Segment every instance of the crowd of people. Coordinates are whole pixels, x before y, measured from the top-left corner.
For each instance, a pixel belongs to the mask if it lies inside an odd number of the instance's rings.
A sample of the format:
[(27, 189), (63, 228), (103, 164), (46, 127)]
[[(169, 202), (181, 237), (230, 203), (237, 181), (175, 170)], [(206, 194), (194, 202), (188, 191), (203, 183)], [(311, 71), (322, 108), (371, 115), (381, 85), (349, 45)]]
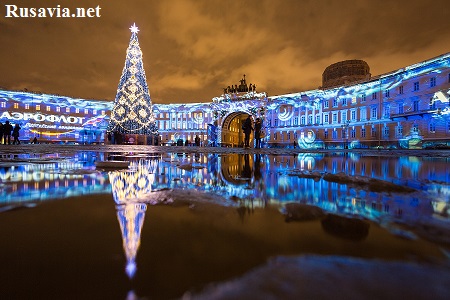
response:
[(21, 128), (19, 124), (17, 123), (13, 126), (7, 119), (4, 124), (0, 121), (0, 144), (11, 144), (11, 137), (13, 138), (12, 143), (13, 144), (20, 144), (20, 142), (19, 138), (20, 134), (19, 133)]

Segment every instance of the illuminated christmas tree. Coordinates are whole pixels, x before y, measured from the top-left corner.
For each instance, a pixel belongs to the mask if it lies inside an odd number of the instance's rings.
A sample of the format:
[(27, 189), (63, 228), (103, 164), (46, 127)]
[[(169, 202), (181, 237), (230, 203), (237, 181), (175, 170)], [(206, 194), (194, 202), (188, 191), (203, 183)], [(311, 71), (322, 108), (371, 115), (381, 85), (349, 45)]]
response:
[(119, 83), (115, 100), (107, 130), (107, 132), (112, 133), (148, 135), (158, 135), (158, 130), (153, 113), (150, 95), (143, 66), (142, 54), (137, 37), (138, 29), (134, 24), (130, 29), (132, 33), (127, 51), (125, 63)]

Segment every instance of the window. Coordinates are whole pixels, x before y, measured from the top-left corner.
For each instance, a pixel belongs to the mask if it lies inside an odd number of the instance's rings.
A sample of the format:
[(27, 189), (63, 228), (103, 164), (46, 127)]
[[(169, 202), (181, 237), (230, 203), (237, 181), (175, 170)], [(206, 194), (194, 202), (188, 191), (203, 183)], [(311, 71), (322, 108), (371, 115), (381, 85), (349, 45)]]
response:
[(399, 94), (403, 94), (404, 91), (403, 86), (399, 86)]
[(36, 110), (39, 111), (40, 109), (40, 105), (36, 105)]
[(356, 137), (356, 131), (354, 127), (351, 131), (351, 137), (354, 138)]
[(346, 129), (343, 128), (341, 132), (341, 138), (344, 139), (346, 138), (347, 133)]
[(296, 117), (298, 116), (294, 117), (294, 125), (298, 125), (298, 117)]
[(397, 137), (402, 137), (403, 133), (403, 127), (401, 126), (397, 126)]
[(49, 111), (47, 112), (51, 111), (51, 107), (50, 106), (46, 106), (46, 111)]
[(385, 96), (386, 98), (390, 97), (390, 90), (385, 90)]
[(25, 104), (25, 109), (29, 109), (29, 104)]
[(414, 82), (414, 86), (413, 91), (419, 91), (419, 82)]
[(416, 100), (414, 101), (413, 102), (413, 111), (416, 112), (419, 110), (419, 102), (420, 101)]
[(433, 101), (433, 98), (430, 98), (430, 102), (429, 107), (430, 110), (435, 110), (436, 108), (436, 101)]
[(79, 108), (76, 108), (75, 111), (77, 113), (79, 113)]
[(376, 129), (377, 128), (373, 127), (371, 129), (371, 137), (376, 137), (377, 134)]
[(14, 107), (16, 110), (19, 106), (19, 104), (18, 103), (14, 103)]
[(320, 124), (320, 115), (316, 115), (315, 117), (316, 121), (315, 122), (316, 124)]
[(333, 112), (332, 115), (332, 123), (337, 123), (337, 112)]
[(60, 106), (56, 107), (56, 112), (60, 112), (60, 107), (58, 107)]
[(66, 107), (66, 113), (69, 113), (70, 111), (70, 107)]
[(366, 137), (366, 129), (365, 128), (361, 128), (361, 137), (364, 138)]
[(352, 121), (356, 121), (356, 110), (352, 110), (351, 113), (351, 119)]
[(324, 103), (324, 108), (329, 108), (329, 104), (327, 100), (326, 100), (322, 103)]
[(301, 116), (301, 125), (305, 125), (305, 116)]
[(403, 103), (399, 103), (398, 108), (398, 112), (399, 114), (403, 114), (404, 112), (404, 108)]
[(337, 99), (333, 99), (333, 107), (337, 107), (338, 106), (338, 102)]
[(361, 107), (360, 110), (360, 119), (361, 121), (365, 121), (367, 118), (367, 116), (366, 107)]
[(329, 122), (329, 116), (330, 115), (326, 114), (324, 116), (324, 123), (328, 124)]
[(429, 132), (431, 133), (435, 133), (436, 131), (436, 127), (434, 123), (430, 123), (429, 126)]
[(389, 128), (390, 127), (386, 126), (382, 129), (384, 129), (383, 132), (385, 137), (388, 138), (389, 136)]
[(341, 123), (345, 123), (347, 120), (347, 111), (342, 111), (341, 116)]
[(278, 119), (275, 119), (274, 122), (274, 126), (277, 127), (278, 127)]
[(430, 87), (435, 87), (436, 85), (436, 77), (432, 77), (431, 79), (430, 77)]
[(416, 124), (414, 124), (412, 130), (412, 132), (417, 132), (415, 133), (419, 132), (418, 125)]
[(361, 96), (361, 102), (365, 102), (366, 100), (366, 96), (367, 95), (363, 94)]
[(376, 119), (377, 117), (377, 107), (372, 107), (371, 110), (371, 119)]
[(386, 104), (384, 107), (384, 117), (389, 117), (390, 115), (390, 108), (389, 104)]
[(324, 131), (324, 139), (328, 139), (328, 131), (326, 128)]
[(337, 139), (337, 131), (334, 129), (332, 133), (332, 137), (333, 139)]
[(372, 95), (372, 100), (376, 100), (377, 98), (377, 92), (373, 92)]
[(343, 106), (347, 106), (347, 99), (345, 98), (342, 99), (342, 104)]
[(313, 117), (314, 116), (310, 115), (308, 117), (308, 124), (312, 124), (313, 122)]
[(89, 110), (88, 109), (84, 109), (84, 114), (88, 114), (89, 112)]

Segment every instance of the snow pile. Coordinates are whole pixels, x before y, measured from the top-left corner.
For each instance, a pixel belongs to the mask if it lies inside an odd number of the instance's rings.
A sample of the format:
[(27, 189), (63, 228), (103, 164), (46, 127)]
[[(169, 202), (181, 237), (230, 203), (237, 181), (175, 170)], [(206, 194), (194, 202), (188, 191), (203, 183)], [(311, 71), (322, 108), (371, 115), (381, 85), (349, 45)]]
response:
[(198, 294), (189, 292), (182, 296), (182, 300), (199, 299), (335, 299), (396, 299), (432, 299), (436, 300), (447, 299), (450, 292), (450, 272), (449, 267), (402, 262), (391, 262), (379, 260), (368, 260), (337, 256), (322, 256), (308, 255), (296, 257), (277, 257), (271, 260), (265, 265), (249, 272), (241, 277), (231, 281), (211, 285)]

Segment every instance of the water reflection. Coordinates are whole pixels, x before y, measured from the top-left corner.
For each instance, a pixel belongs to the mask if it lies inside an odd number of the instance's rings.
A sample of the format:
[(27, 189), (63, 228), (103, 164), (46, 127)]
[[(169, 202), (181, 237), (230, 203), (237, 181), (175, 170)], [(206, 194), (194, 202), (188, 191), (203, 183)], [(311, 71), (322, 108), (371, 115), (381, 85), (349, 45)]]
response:
[[(285, 204), (292, 202), (317, 206), (326, 211), (329, 215), (320, 222), (325, 232), (344, 239), (363, 240), (368, 234), (368, 224), (357, 219), (365, 218), (382, 223), (388, 219), (421, 220), (438, 216), (448, 218), (448, 201), (450, 193), (449, 163), (441, 159), (419, 158), (367, 157), (350, 154), (329, 156), (318, 154), (303, 154), (290, 156), (278, 155), (243, 154), (207, 154), (167, 153), (154, 158), (141, 158), (137, 161), (133, 161), (129, 170), (113, 171), (108, 173), (122, 233), (124, 251), (127, 259), (126, 272), (130, 278), (134, 276), (136, 269), (136, 257), (140, 244), (140, 237), (150, 194), (154, 191), (167, 188), (197, 189), (221, 195), (240, 204), (239, 212), (242, 218), (256, 207)], [(326, 173), (334, 174), (342, 172), (352, 176), (367, 176), (418, 189), (413, 193), (395, 193), (386, 190), (372, 191), (365, 188), (356, 188), (345, 183), (326, 181), (319, 175)], [(317, 172), (319, 176), (300, 176), (304, 171)], [(352, 215), (357, 218), (341, 218), (340, 215)], [(396, 176), (400, 171), (402, 176)]]
[(136, 202), (151, 193), (155, 177), (155, 171), (158, 160), (154, 158), (145, 160), (141, 159), (132, 162), (129, 170), (113, 171), (108, 172), (109, 178), (111, 183), (113, 198), (116, 204), (117, 216), (121, 230), (124, 250), (127, 262), (125, 269), (127, 274), (131, 279), (135, 274), (137, 269), (136, 262), (137, 253), (140, 245), (141, 233), (147, 208), (147, 204)]
[(35, 201), (42, 201), (98, 193), (108, 193), (110, 190), (106, 174), (96, 171), (93, 166), (93, 162), (98, 154), (86, 152), (82, 152), (74, 157), (62, 157), (57, 154), (37, 155), (32, 154), (10, 155), (3, 155), (0, 159), (0, 204)]
[(116, 206), (118, 220), (121, 228), (123, 242), (123, 246), (127, 262), (125, 268), (127, 275), (131, 278), (134, 276), (137, 269), (136, 262), (136, 257), (140, 244), (142, 226), (143, 226), (147, 205), (142, 203), (125, 203)]
[[(0, 204), (29, 201), (40, 201), (96, 193), (112, 193), (117, 204), (126, 199), (139, 198), (155, 189), (168, 188), (196, 189), (218, 194), (228, 198), (233, 197), (249, 207), (264, 207), (270, 204), (278, 204), (288, 202), (296, 202), (313, 204), (332, 212), (355, 214), (374, 219), (385, 217), (408, 218), (431, 217), (435, 215), (448, 216), (448, 199), (450, 199), (450, 158), (439, 158), (406, 156), (396, 157), (366, 156), (353, 153), (335, 153), (328, 155), (321, 153), (302, 153), (295, 155), (227, 154), (191, 153), (165, 153), (151, 156), (135, 154), (133, 155), (115, 154), (132, 161), (131, 168), (125, 173), (109, 173), (110, 182), (114, 181), (113, 187), (109, 184), (107, 172), (95, 169), (94, 161), (107, 158), (111, 153), (80, 152), (73, 157), (63, 157), (56, 154), (40, 155), (24, 154), (7, 157), (3, 156), (0, 161)], [(367, 176), (414, 188), (421, 192), (406, 195), (369, 191), (365, 189), (350, 188), (345, 184), (327, 181), (320, 178), (310, 178), (298, 175), (298, 171), (307, 171), (332, 174), (343, 172), (351, 176)]]

